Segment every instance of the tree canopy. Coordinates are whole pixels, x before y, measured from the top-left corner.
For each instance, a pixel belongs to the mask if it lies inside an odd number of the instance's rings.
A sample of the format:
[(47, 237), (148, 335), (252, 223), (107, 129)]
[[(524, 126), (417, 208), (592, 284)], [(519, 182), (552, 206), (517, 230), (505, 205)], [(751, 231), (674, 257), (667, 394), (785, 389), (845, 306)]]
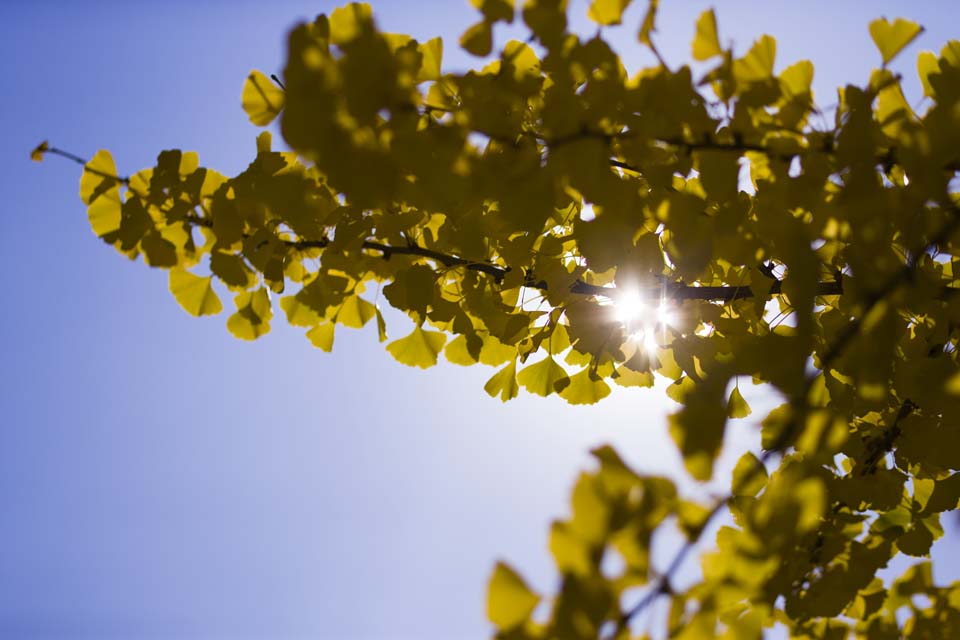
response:
[[(491, 572), (486, 611), (500, 638), (630, 638), (631, 621), (657, 601), (670, 602), (661, 638), (756, 638), (777, 622), (799, 638), (960, 637), (960, 583), (936, 586), (929, 561), (920, 561), (889, 585), (875, 575), (898, 553), (922, 559), (943, 531), (939, 517), (960, 501), (960, 365), (958, 359), (960, 228), (960, 40), (919, 56), (917, 67), (926, 99), (912, 108), (888, 64), (923, 31), (913, 21), (881, 18), (868, 25), (880, 65), (864, 82), (839, 88), (834, 109), (819, 108), (812, 95), (813, 65), (801, 60), (775, 73), (776, 40), (764, 34), (740, 58), (723, 45), (714, 11), (703, 12), (695, 26), (691, 55), (711, 68), (701, 78), (662, 59), (655, 45), (657, 0), (650, 0), (637, 36), (660, 62), (631, 76), (600, 30), (588, 40), (569, 32), (564, 0), (472, 0), (481, 16), (460, 38), (460, 47), (480, 58), (492, 54), (492, 32), (501, 23), (522, 22), (530, 37), (508, 42), (489, 64), (460, 74), (443, 69), (440, 37), (423, 42), (380, 30), (368, 4), (350, 4), (292, 29), (282, 77), (251, 71), (242, 88), (242, 105), (253, 124), (263, 128), (278, 118), (287, 151), (274, 151), (269, 131), (260, 132), (249, 168), (231, 178), (203, 165), (192, 151), (164, 150), (153, 167), (125, 176), (103, 149), (87, 161), (43, 142), (32, 155), (59, 154), (84, 164), (79, 190), (95, 234), (125, 256), (169, 271), (169, 290), (188, 314), (221, 314), (224, 291), (234, 297), (226, 328), (239, 339), (254, 340), (269, 332), (276, 306), (315, 346), (329, 352), (339, 329), (372, 326), (390, 354), (404, 365), (427, 368), (439, 360), (496, 367), (483, 390), (505, 402), (524, 392), (590, 405), (611, 394), (611, 386), (650, 387), (659, 374), (679, 407), (670, 417), (670, 432), (693, 479), (710, 480), (727, 423), (752, 413), (738, 386), (752, 380), (783, 400), (762, 422), (763, 454), (746, 453), (735, 467), (729, 492), (709, 504), (686, 499), (669, 478), (646, 475), (628, 467), (611, 447), (596, 449), (596, 468), (581, 474), (572, 492), (570, 516), (551, 525), (548, 544), (562, 579), (555, 594), (534, 593), (517, 571), (501, 562)], [(714, 518), (729, 511), (734, 521), (718, 531), (715, 550), (701, 555), (702, 579), (689, 589), (675, 589), (671, 580)], [(687, 539), (661, 572), (650, 563), (653, 535), (676, 525)], [(589, 17), (602, 27), (618, 25), (630, 0), (592, 0)], [(407, 315), (413, 323), (391, 342), (381, 303)]]

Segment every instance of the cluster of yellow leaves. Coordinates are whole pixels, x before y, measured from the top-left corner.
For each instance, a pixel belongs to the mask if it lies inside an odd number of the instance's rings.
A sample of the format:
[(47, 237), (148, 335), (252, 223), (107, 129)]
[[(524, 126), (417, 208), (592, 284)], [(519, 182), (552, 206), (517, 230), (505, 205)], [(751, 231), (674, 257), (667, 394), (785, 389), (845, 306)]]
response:
[[(669, 428), (693, 477), (710, 479), (728, 420), (750, 416), (739, 381), (767, 384), (787, 400), (762, 421), (765, 460), (748, 455), (736, 467), (729, 498), (712, 506), (683, 500), (669, 481), (632, 472), (610, 449), (598, 449), (599, 471), (581, 476), (573, 493), (573, 516), (551, 529), (550, 546), (563, 582), (546, 619), (530, 619), (541, 600), (510, 567), (498, 565), (491, 580), (487, 612), (502, 638), (628, 638), (631, 588), (646, 588), (671, 601), (669, 624), (675, 637), (756, 638), (773, 623), (785, 623), (800, 637), (891, 637), (957, 628), (957, 587), (934, 587), (922, 565), (888, 590), (874, 576), (897, 552), (923, 557), (942, 532), (938, 518), (960, 500), (960, 365), (957, 354), (960, 298), (954, 266), (960, 254), (960, 202), (953, 182), (960, 165), (960, 42), (919, 56), (918, 69), (928, 101), (922, 113), (909, 106), (889, 65), (923, 30), (911, 21), (878, 19), (869, 26), (882, 65), (865, 84), (844, 86), (832, 122), (814, 104), (810, 61), (777, 68), (775, 38), (762, 35), (741, 57), (723, 45), (712, 9), (696, 21), (691, 57), (713, 65), (703, 77), (663, 63), (631, 75), (601, 34), (584, 40), (567, 29), (566, 1), (527, 0), (519, 13), (510, 0), (473, 0), (481, 18), (462, 35), (460, 45), (476, 56), (490, 55), (496, 25), (521, 19), (531, 34), (528, 42), (510, 41), (489, 65), (462, 73), (443, 72), (441, 39), (424, 42), (378, 30), (369, 5), (353, 3), (291, 30), (282, 82), (253, 70), (242, 88), (242, 106), (255, 126), (278, 122), (291, 152), (273, 152), (269, 132), (261, 133), (250, 167), (232, 178), (202, 166), (193, 152), (164, 151), (154, 167), (121, 178), (108, 151), (99, 151), (86, 165), (79, 188), (94, 232), (124, 255), (170, 271), (170, 291), (186, 312), (203, 317), (223, 310), (218, 290), (234, 294), (228, 330), (249, 341), (269, 332), (276, 295), (287, 320), (321, 350), (332, 350), (336, 325), (360, 330), (375, 319), (379, 341), (388, 341), (380, 300), (411, 318), (413, 331), (385, 346), (400, 363), (426, 369), (439, 361), (497, 367), (484, 390), (506, 402), (520, 391), (589, 405), (611, 394), (611, 385), (650, 387), (656, 374), (669, 379), (668, 395), (680, 404)], [(736, 521), (718, 532), (718, 552), (703, 556), (703, 581), (679, 594), (650, 565), (652, 535), (668, 522), (695, 541), (725, 505)], [(588, 15), (601, 26), (619, 25), (630, 0), (593, 0)], [(655, 52), (656, 1), (649, 2), (636, 37)], [(619, 312), (632, 292), (652, 311), (626, 321)], [(618, 554), (624, 569), (613, 575), (602, 563), (607, 554)], [(905, 605), (915, 614), (903, 628), (895, 614)], [(907, 596), (925, 594), (930, 606), (919, 610)], [(767, 474), (772, 454), (781, 455), (779, 468)], [(31, 157), (57, 152), (44, 142)]]

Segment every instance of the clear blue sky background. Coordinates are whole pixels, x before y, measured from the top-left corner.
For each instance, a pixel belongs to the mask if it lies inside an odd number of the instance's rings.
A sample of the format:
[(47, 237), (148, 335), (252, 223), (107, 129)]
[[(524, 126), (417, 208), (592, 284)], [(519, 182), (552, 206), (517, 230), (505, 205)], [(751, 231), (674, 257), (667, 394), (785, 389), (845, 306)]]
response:
[[(659, 392), (618, 392), (595, 408), (570, 408), (560, 401), (524, 397), (504, 406), (481, 391), (490, 370), (443, 365), (427, 372), (402, 368), (383, 351), (372, 332), (339, 331), (334, 354), (322, 354), (279, 319), (272, 334), (253, 344), (238, 342), (223, 327), (225, 316), (198, 321), (184, 314), (167, 292), (165, 274), (124, 260), (93, 237), (77, 194), (78, 167), (52, 157), (40, 166), (27, 161), (28, 151), (42, 139), (85, 156), (108, 147), (125, 174), (150, 165), (159, 150), (177, 147), (199, 151), (201, 162), (229, 174), (240, 171), (253, 155), (255, 131), (239, 107), (240, 88), (248, 69), (281, 70), (285, 32), (296, 21), (333, 8), (330, 2), (70, 2), (9, 0), (0, 6), (0, 77), (5, 85), (0, 111), (5, 130), (0, 159), (4, 206), (0, 216), (0, 266), (7, 280), (0, 339), (0, 638), (480, 638), (488, 631), (483, 615), (484, 582), (496, 557), (508, 558), (539, 588), (551, 589), (553, 576), (545, 544), (548, 521), (566, 512), (567, 493), (591, 446), (612, 441), (643, 471), (676, 473), (679, 463), (662, 425), (669, 405)], [(899, 61), (916, 97), (915, 53), (959, 36), (953, 2), (767, 2), (718, 2), (721, 37), (743, 51), (764, 31), (779, 38), (778, 68), (807, 56), (816, 63), (819, 102), (834, 102), (833, 86), (848, 81), (863, 83), (879, 60), (865, 27), (872, 17), (905, 15), (929, 30)], [(456, 48), (456, 37), (476, 16), (466, 1), (373, 2), (383, 29), (424, 37), (447, 36), (446, 68), (470, 63)], [(658, 41), (669, 62), (686, 61), (696, 16), (709, 2), (664, 0)], [(625, 27), (611, 32), (632, 67), (650, 62), (633, 39), (646, 2), (635, 0)], [(754, 420), (732, 427), (739, 447), (755, 445)], [(586, 32), (585, 2), (574, 2), (571, 13)], [(756, 397), (757, 410), (771, 399)]]

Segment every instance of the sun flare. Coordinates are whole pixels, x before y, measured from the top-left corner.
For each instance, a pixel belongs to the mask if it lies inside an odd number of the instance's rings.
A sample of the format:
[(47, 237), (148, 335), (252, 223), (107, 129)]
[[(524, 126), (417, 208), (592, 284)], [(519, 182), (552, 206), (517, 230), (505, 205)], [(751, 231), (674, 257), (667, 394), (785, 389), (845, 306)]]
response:
[(622, 323), (631, 340), (648, 352), (654, 352), (664, 343), (666, 336), (666, 329), (675, 323), (676, 319), (674, 311), (666, 300), (662, 299), (657, 303), (652, 304), (637, 292), (627, 290), (612, 301), (614, 318)]

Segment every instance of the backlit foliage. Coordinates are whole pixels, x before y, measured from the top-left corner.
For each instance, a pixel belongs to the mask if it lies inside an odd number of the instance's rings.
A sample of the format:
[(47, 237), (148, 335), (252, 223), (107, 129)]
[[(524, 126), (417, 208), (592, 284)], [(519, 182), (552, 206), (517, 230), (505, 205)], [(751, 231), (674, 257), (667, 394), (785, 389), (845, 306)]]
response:
[[(916, 564), (890, 586), (875, 576), (897, 553), (922, 558), (942, 532), (940, 514), (958, 507), (960, 485), (960, 368), (958, 364), (960, 199), (951, 185), (960, 166), (960, 41), (919, 56), (918, 69), (927, 100), (914, 110), (887, 64), (922, 32), (912, 21), (879, 19), (869, 26), (880, 67), (865, 81), (839, 88), (837, 108), (825, 113), (812, 100), (812, 63), (802, 60), (776, 73), (776, 40), (762, 35), (741, 58), (724, 46), (713, 10), (692, 25), (692, 57), (711, 67), (703, 77), (665, 62), (630, 75), (601, 33), (586, 40), (570, 33), (563, 0), (473, 0), (481, 15), (459, 41), (474, 56), (490, 55), (499, 23), (523, 23), (529, 40), (508, 42), (490, 63), (462, 74), (442, 70), (443, 44), (380, 31), (369, 6), (355, 3), (292, 29), (282, 77), (252, 71), (243, 85), (242, 104), (255, 126), (278, 120), (290, 152), (272, 151), (270, 132), (260, 133), (250, 167), (232, 178), (201, 166), (195, 153), (164, 150), (153, 167), (123, 178), (105, 150), (86, 163), (80, 186), (94, 232), (121, 253), (169, 271), (171, 294), (192, 315), (218, 314), (227, 298), (229, 332), (248, 341), (268, 333), (276, 311), (327, 352), (341, 329), (375, 325), (379, 341), (389, 341), (381, 303), (407, 314), (414, 324), (385, 348), (406, 366), (430, 367), (442, 356), (457, 364), (494, 366), (485, 392), (506, 401), (524, 391), (575, 403), (595, 403), (617, 386), (652, 387), (655, 373), (672, 381), (667, 393), (681, 405), (668, 426), (692, 477), (709, 480), (727, 422), (752, 413), (736, 384), (761, 383), (783, 400), (763, 421), (763, 456), (745, 455), (736, 466), (729, 494), (705, 505), (683, 498), (669, 479), (637, 474), (609, 447), (594, 451), (598, 466), (575, 482), (571, 516), (552, 525), (548, 543), (562, 579), (555, 594), (535, 594), (515, 570), (501, 563), (491, 573), (487, 610), (499, 638), (629, 638), (652, 603), (667, 603), (656, 636), (756, 638), (777, 622), (800, 638), (960, 638), (960, 585), (934, 586), (929, 561)], [(685, 590), (670, 581), (709, 522), (728, 509), (734, 518), (700, 559), (703, 579)], [(678, 527), (689, 540), (664, 573), (651, 569), (651, 539), (664, 526)], [(600, 25), (619, 25), (629, 0), (593, 0), (588, 13)], [(655, 54), (656, 0), (650, 1), (637, 37)], [(65, 153), (43, 144), (32, 154)], [(623, 314), (630, 304), (654, 311)]]

